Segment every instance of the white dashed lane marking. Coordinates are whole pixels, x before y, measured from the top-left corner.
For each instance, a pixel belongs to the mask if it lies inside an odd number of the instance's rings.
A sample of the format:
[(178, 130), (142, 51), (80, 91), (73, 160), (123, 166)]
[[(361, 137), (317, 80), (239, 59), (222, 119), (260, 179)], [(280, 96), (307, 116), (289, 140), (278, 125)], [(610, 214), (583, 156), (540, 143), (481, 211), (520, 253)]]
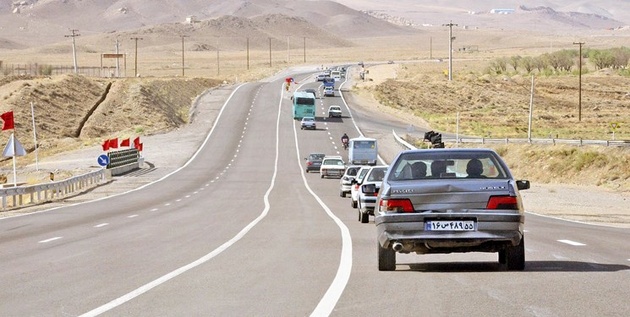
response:
[(578, 242), (570, 240), (556, 240), (559, 242), (567, 244), (574, 246), (584, 246), (585, 244)]
[(52, 238), (51, 238), (39, 241), (39, 243), (46, 243), (54, 241), (60, 239), (62, 239), (62, 237), (54, 237)]
[(99, 228), (104, 227), (110, 224), (108, 223), (100, 223), (102, 224), (95, 225), (94, 228)]

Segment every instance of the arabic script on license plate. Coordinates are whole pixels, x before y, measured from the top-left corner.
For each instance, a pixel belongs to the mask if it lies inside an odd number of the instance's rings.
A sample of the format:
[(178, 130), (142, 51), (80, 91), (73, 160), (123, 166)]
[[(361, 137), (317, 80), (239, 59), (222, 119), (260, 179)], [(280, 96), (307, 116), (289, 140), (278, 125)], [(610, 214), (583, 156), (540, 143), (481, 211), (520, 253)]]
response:
[(425, 221), (425, 230), (428, 231), (475, 231), (476, 229), (475, 221), (469, 220), (441, 220), (437, 221)]

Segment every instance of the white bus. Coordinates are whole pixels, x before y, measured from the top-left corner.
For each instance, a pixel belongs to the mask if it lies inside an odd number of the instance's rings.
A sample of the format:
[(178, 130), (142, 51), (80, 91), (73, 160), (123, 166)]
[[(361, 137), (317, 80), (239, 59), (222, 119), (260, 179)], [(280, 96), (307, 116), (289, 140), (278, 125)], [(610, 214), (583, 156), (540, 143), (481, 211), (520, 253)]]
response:
[(331, 70), (331, 77), (337, 81), (341, 79), (341, 71), (337, 70), (333, 70), (332, 72)]
[(377, 140), (372, 138), (359, 137), (357, 138), (353, 138), (349, 140), (349, 153), (348, 151), (349, 164), (356, 165), (376, 165), (378, 157)]

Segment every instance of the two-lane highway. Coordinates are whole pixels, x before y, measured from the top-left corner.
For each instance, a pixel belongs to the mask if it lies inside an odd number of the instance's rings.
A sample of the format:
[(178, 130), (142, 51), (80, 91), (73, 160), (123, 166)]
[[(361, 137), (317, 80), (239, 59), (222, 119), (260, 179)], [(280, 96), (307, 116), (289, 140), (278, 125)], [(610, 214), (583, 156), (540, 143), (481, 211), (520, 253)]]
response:
[[(623, 316), (630, 312), (630, 251), (628, 230), (591, 226), (530, 215), (526, 219), (526, 268), (524, 272), (506, 272), (499, 267), (496, 254), (398, 255), (396, 272), (377, 271), (376, 232), (372, 218), (368, 224), (358, 223), (356, 210), (350, 207), (349, 198), (339, 197), (339, 179), (322, 179), (318, 173), (305, 173), (304, 158), (312, 151), (347, 157), (338, 140), (343, 133), (358, 136), (355, 126), (384, 135), (403, 125), (397, 122), (382, 122), (368, 112), (345, 112), (342, 119), (328, 119), (325, 112), (332, 103), (346, 107), (341, 96), (318, 98), (318, 130), (301, 130), (291, 114), (291, 102), (281, 79), (238, 86), (222, 108), (205, 143), (181, 170), (153, 184), (121, 196), (0, 221), (0, 316), (306, 316), (385, 316), (450, 316), (454, 315), (573, 316), (578, 315)], [(310, 88), (319, 86), (308, 74), (294, 74), (297, 81)]]

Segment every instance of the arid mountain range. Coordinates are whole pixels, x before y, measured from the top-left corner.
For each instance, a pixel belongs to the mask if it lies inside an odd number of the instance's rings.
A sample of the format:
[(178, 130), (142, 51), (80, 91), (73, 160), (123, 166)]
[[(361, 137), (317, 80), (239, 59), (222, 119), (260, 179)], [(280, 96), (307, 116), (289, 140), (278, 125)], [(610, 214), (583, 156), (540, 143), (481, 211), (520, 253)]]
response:
[[(231, 1), (217, 0), (15, 0), (0, 2), (0, 49), (20, 49), (67, 41), (73, 30), (85, 38), (106, 33), (115, 35), (120, 32), (155, 33), (154, 27), (176, 24), (183, 24), (189, 21), (219, 25), (212, 36), (228, 36), (236, 33), (241, 37), (245, 31), (255, 39), (266, 39), (270, 34), (274, 37), (299, 36), (311, 36), (317, 44), (330, 43), (343, 45), (343, 39), (352, 39), (427, 31), (451, 21), (460, 27), (514, 31), (543, 32), (547, 34), (573, 34), (585, 36), (591, 33), (604, 33), (612, 36), (623, 31), (630, 22), (630, 0), (578, 1), (563, 0), (529, 1), (475, 1), (445, 0), (425, 1), (403, 0), (386, 1), (368, 0), (235, 0)], [(210, 21), (231, 16), (235, 24), (218, 24)], [(269, 23), (269, 15), (274, 24)], [(183, 32), (179, 29), (173, 32)]]

